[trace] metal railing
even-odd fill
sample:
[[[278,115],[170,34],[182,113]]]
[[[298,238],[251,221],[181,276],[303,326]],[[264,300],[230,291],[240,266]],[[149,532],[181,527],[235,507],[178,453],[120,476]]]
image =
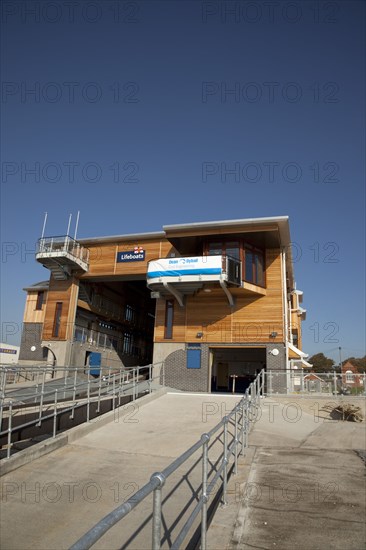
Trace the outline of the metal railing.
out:
[[[287,369],[285,370],[271,370],[265,371],[265,394],[269,396],[276,394],[297,395],[343,395],[358,396],[366,395],[366,373],[341,373],[336,371],[324,373],[309,372],[308,370],[300,369]]]
[[[84,345],[98,349],[107,350],[113,350],[120,354],[136,357],[138,361],[144,361],[147,357],[149,352],[141,335],[142,328],[137,335],[133,333],[133,328],[126,326],[124,332],[129,335],[129,339],[127,341],[125,336],[120,336],[117,332],[113,334],[108,333],[75,325],[74,332],[74,343],[82,346]]]
[[[61,236],[46,237],[38,239],[36,254],[57,253],[63,254],[67,253],[79,260],[87,264],[89,261],[89,249],[83,246],[77,241],[67,235]]]
[[[202,434],[198,441],[163,470],[153,474],[148,482],[125,502],[107,515],[102,519],[73,545],[69,550],[86,550],[92,546],[116,524],[122,520],[137,506],[153,493],[152,518],[152,531],[151,546],[152,550],[157,550],[161,548],[162,534],[162,514],[163,488],[168,478],[181,466],[197,452],[200,452],[200,459],[202,466],[202,479],[198,501],[170,547],[175,550],[180,548],[187,537],[198,515],[201,514],[200,523],[200,532],[201,550],[206,550],[206,538],[208,522],[208,502],[213,493],[213,489],[217,487],[217,483],[221,483],[221,504],[227,504],[227,488],[230,471],[237,475],[238,457],[245,454],[251,422],[256,419],[257,413],[253,411],[258,408],[258,402],[264,388],[264,370],[257,377],[250,385],[245,394],[237,405],[213,428],[209,432]],[[222,444],[222,451],[220,457],[220,464],[214,471],[213,477],[209,478],[208,473],[210,443],[215,435],[215,442]],[[234,462],[229,472],[229,466],[232,455]],[[229,429],[230,425],[233,429],[232,434]]]
[[[164,369],[164,363],[159,364],[117,369],[109,367],[101,367],[98,379],[92,376],[94,368],[90,367],[81,368],[77,367],[60,368],[46,367],[34,367],[37,372],[36,385],[17,390],[18,395],[14,395],[14,384],[11,385],[11,393],[7,392],[7,367],[1,367],[0,426],[0,438],[6,438],[6,459],[11,456],[14,434],[18,433],[33,426],[41,427],[45,421],[53,419],[52,438],[56,437],[58,430],[58,418],[65,413],[70,412],[70,419],[74,419],[75,411],[82,407],[86,407],[86,422],[89,422],[94,413],[97,417],[101,412],[101,403],[105,400],[111,401],[111,411],[119,407],[123,398],[129,395],[134,402],[141,394],[151,393],[162,387],[160,383],[160,371]],[[61,371],[65,376],[54,379],[48,384],[47,376],[56,371]],[[31,420],[25,420],[25,415],[32,416]],[[156,375],[153,369],[160,370]],[[93,403],[97,407],[92,410]]]
[[[226,275],[228,282],[232,284],[241,285],[241,275],[242,263],[240,260],[230,256],[223,255],[223,271]]]

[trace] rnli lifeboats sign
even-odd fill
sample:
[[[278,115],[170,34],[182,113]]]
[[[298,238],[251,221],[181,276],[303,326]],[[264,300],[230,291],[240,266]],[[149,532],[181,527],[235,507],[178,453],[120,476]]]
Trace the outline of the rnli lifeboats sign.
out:
[[[117,263],[128,262],[138,261],[142,261],[145,260],[145,250],[141,247],[137,246],[133,249],[135,250],[119,252],[117,254]]]
[[[149,263],[147,276],[150,278],[165,277],[178,277],[188,275],[218,275],[222,273],[222,260],[221,256],[206,256],[202,257],[195,257],[177,258],[161,259],[157,261],[153,261]]]

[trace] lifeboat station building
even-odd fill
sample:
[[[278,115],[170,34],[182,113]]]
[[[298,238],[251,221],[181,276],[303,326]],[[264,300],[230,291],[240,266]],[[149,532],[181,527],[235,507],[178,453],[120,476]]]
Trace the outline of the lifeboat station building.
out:
[[[301,306],[303,293],[296,288],[291,251],[291,243],[288,216],[170,225],[158,232],[91,238],[76,241],[68,235],[43,237],[38,242],[36,258],[49,272],[47,280],[28,287],[19,360],[23,364],[46,364],[55,366],[106,367],[113,369],[149,364],[164,365],[165,385],[184,391],[231,391],[234,377],[237,391],[242,392],[261,369],[281,371],[309,366],[302,348],[301,323],[307,313]]]

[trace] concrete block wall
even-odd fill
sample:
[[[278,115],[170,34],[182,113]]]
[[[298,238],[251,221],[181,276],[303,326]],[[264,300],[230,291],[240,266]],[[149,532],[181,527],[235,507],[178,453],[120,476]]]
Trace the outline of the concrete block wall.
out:
[[[23,324],[22,336],[19,355],[19,361],[30,361],[38,363],[44,361],[46,364],[47,356],[48,355],[44,356],[42,346],[42,337],[43,323],[35,323],[27,322]],[[32,352],[32,347],[37,348]]]
[[[154,356],[164,360],[165,368],[165,385],[172,388],[184,391],[201,392],[208,392],[208,386],[209,350],[208,345],[201,344],[201,368],[197,369],[187,369],[187,344],[177,344],[177,349],[173,350],[170,343],[169,352],[164,358],[164,343],[155,344],[155,346],[160,348]],[[160,378],[160,383],[163,383],[163,374],[161,371]]]

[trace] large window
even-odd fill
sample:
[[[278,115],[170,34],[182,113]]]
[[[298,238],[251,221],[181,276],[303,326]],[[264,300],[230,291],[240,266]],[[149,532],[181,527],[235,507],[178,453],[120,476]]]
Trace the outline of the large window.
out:
[[[224,240],[218,241],[207,242],[204,248],[204,253],[208,255],[224,255],[243,261],[243,279],[248,282],[261,286],[265,286],[265,273],[264,252],[258,248],[240,240]]]
[[[172,339],[173,335],[173,329],[174,307],[174,301],[172,300],[168,300],[166,301],[165,322],[165,331],[164,338],[167,339]]]
[[[212,242],[208,243],[207,248],[207,255],[226,255],[238,259],[240,259],[241,252],[240,247],[240,243],[237,241],[226,241],[222,242]]]
[[[264,286],[264,255],[262,251],[251,246],[245,245],[244,253],[245,255],[245,280],[252,283],[260,286]]]
[[[62,302],[57,302],[56,305],[54,320],[52,336],[54,337],[58,337],[59,335],[60,328],[61,322],[62,306]]]

